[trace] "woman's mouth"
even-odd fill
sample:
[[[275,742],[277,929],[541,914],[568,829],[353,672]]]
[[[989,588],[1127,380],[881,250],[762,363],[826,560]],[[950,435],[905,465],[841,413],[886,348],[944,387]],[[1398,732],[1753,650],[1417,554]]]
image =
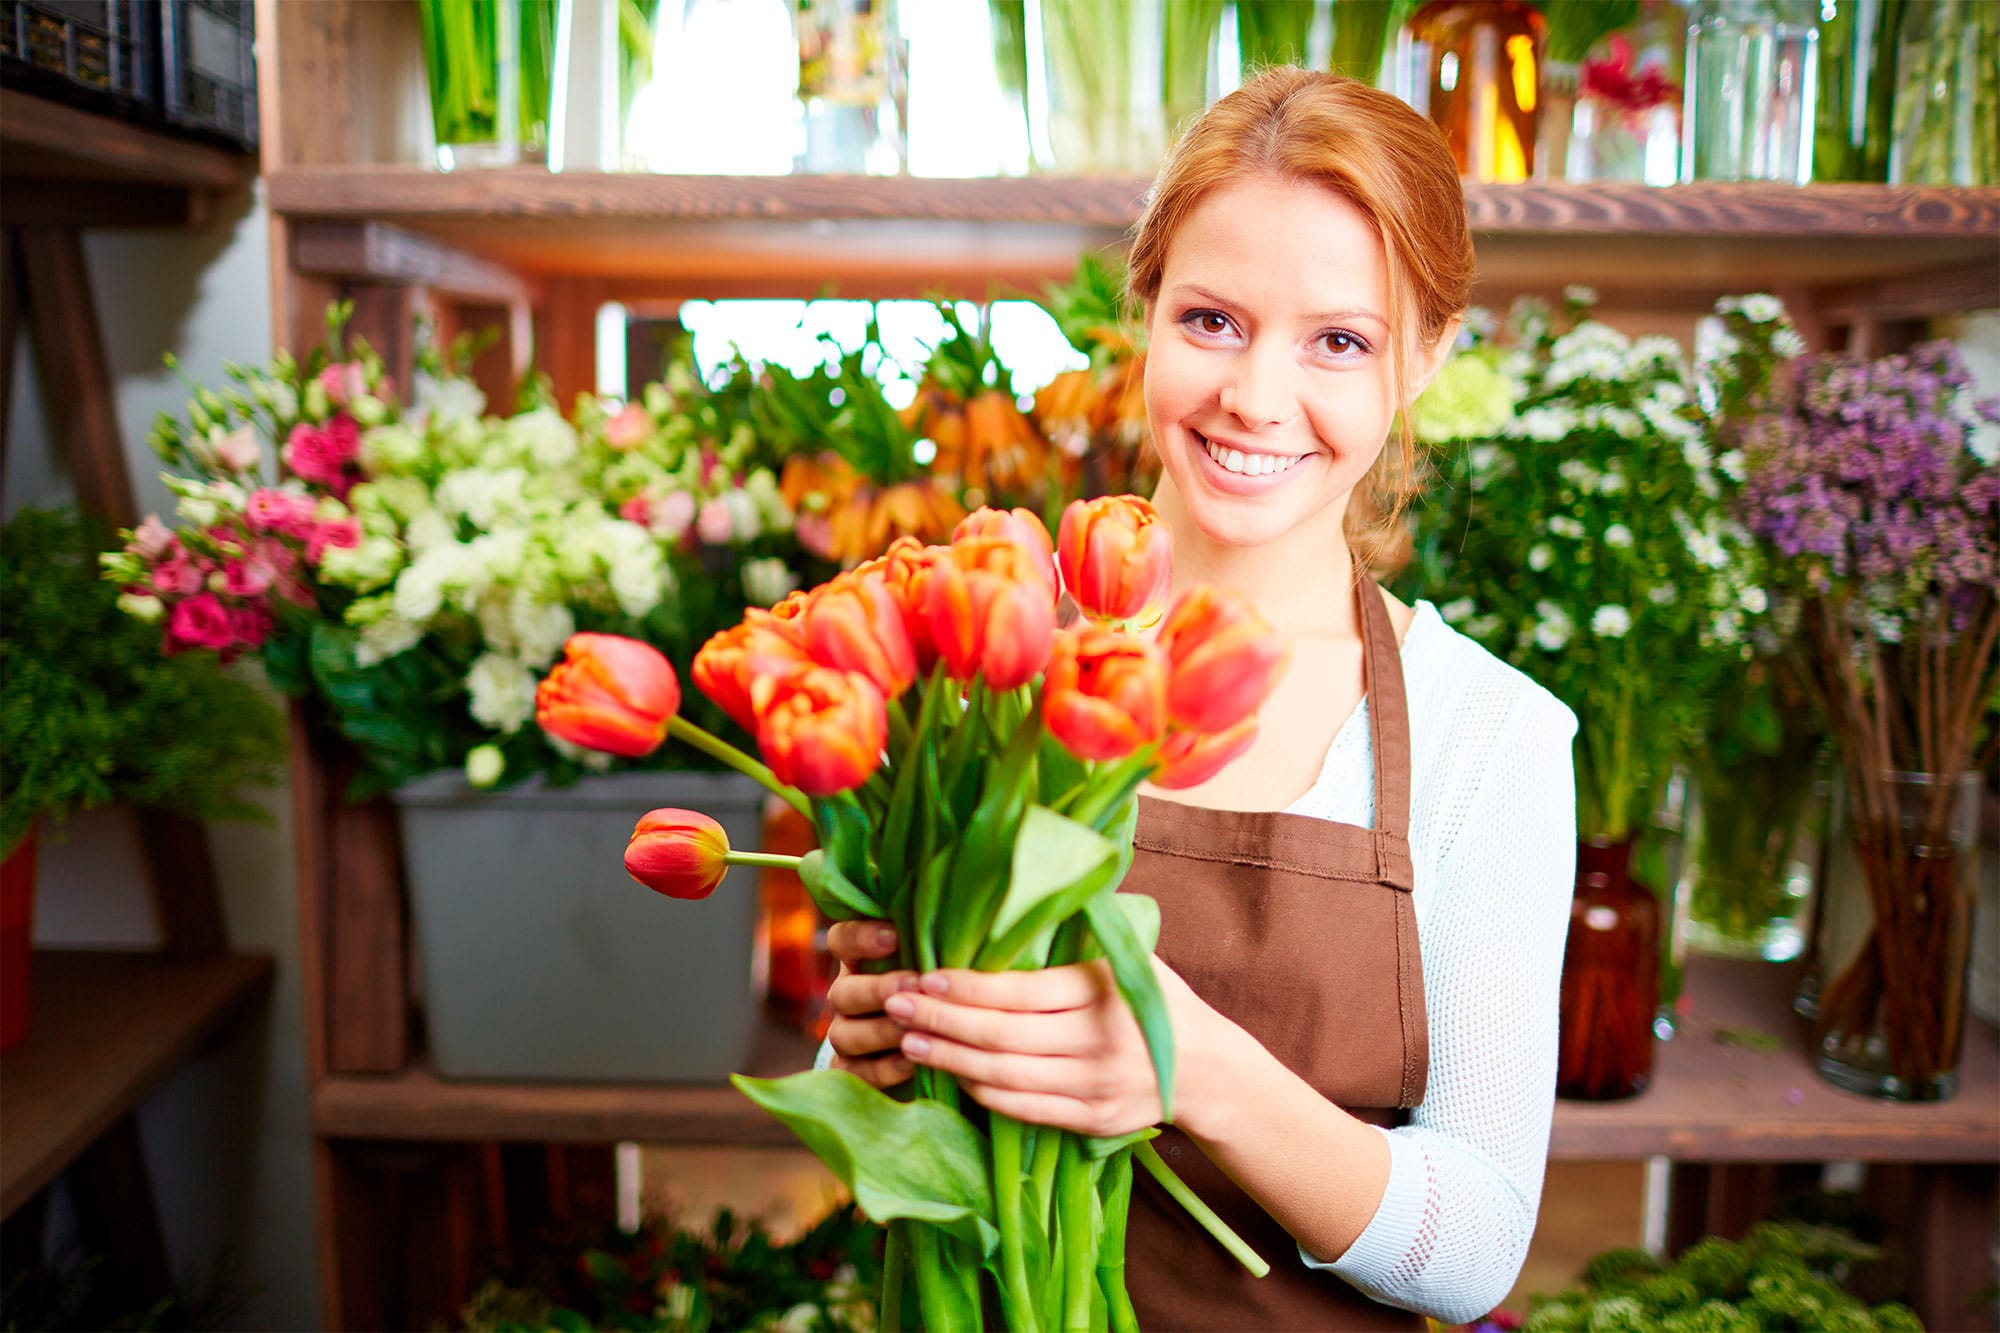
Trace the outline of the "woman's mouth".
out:
[[[1247,453],[1232,446],[1220,444],[1191,429],[1191,433],[1214,466],[1209,475],[1223,482],[1226,489],[1235,489],[1244,482],[1280,476],[1290,472],[1309,455],[1286,455],[1263,453]]]

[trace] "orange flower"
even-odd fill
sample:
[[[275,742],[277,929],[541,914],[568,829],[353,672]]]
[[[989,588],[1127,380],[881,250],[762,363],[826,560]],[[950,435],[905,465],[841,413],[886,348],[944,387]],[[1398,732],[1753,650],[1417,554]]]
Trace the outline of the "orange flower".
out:
[[[727,833],[717,821],[704,813],[663,807],[649,812],[640,818],[625,850],[625,866],[633,878],[652,890],[676,899],[697,900],[708,897],[725,877],[728,867],[725,859],[730,849]]]
[[[712,636],[697,653],[690,669],[696,687],[742,727],[754,734],[758,725],[752,701],[752,684],[759,679],[809,662],[803,647],[803,635],[792,628],[797,622],[784,621],[770,613],[752,607],[744,621]]]
[[[535,718],[545,732],[585,748],[632,758],[649,754],[664,741],[668,722],[678,711],[682,694],[672,666],[666,657],[646,643],[625,637],[594,633],[577,633],[566,641],[564,657],[537,686]]]
[[[860,673],[812,665],[758,678],[753,687],[759,747],[777,779],[811,796],[827,796],[859,786],[878,768],[887,739],[887,713],[883,695]]]
[[[1098,621],[1148,623],[1157,618],[1167,593],[1172,567],[1171,533],[1151,504],[1139,497],[1126,495],[1074,501],[1065,510],[1059,528],[1058,557],[1067,591],[1085,616]]]
[[[1257,712],[1276,680],[1286,657],[1283,641],[1240,594],[1201,585],[1182,596],[1169,613],[1157,636],[1171,663],[1168,691],[1169,717],[1175,725],[1204,735],[1227,731]]]
[[[840,575],[818,590],[804,619],[808,649],[813,660],[824,666],[859,672],[868,678],[887,699],[896,698],[909,688],[918,672],[915,649],[899,603],[880,571]]]
[[[1252,715],[1225,731],[1206,735],[1185,731],[1176,731],[1170,734],[1157,755],[1158,766],[1149,780],[1156,786],[1165,789],[1187,788],[1203,784],[1248,750],[1257,735],[1257,721]]]
[[[914,648],[919,670],[927,673],[937,659],[937,651],[928,626],[926,588],[932,568],[947,551],[946,547],[925,544],[914,537],[897,537],[882,557],[858,567],[857,572],[880,570],[887,588],[899,605]]]
[[[1165,725],[1167,662],[1159,648],[1135,636],[1096,626],[1058,630],[1045,677],[1043,695],[1044,721],[1052,735],[1079,758],[1096,761],[1122,758],[1160,737]]]
[[[1052,593],[1035,568],[1036,554],[1010,540],[993,537],[970,537],[956,542],[933,565],[924,586],[929,633],[950,675],[963,681],[982,673],[989,688],[1005,692],[1027,683],[1046,666],[1053,642],[1056,615]]]
[[[1025,508],[1006,510],[983,507],[960,521],[952,534],[953,543],[971,537],[993,537],[1008,540],[1027,548],[1038,557],[1035,568],[1046,575],[1053,598],[1056,587],[1055,551],[1046,526],[1034,512]]]

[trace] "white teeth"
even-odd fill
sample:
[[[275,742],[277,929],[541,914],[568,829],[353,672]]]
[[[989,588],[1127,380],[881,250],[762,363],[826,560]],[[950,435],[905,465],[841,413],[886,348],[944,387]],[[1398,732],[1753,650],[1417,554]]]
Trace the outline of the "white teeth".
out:
[[[1285,456],[1266,454],[1246,454],[1236,449],[1220,445],[1197,433],[1210,457],[1227,470],[1244,475],[1259,476],[1286,471],[1297,464],[1302,456]]]

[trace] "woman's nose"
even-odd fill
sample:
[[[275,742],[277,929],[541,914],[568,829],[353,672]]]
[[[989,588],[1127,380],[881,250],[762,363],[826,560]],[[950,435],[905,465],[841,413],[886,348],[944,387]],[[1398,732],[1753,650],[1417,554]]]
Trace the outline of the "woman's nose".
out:
[[[1297,399],[1292,379],[1295,370],[1289,357],[1275,350],[1266,353],[1251,348],[1235,360],[1232,374],[1221,387],[1220,406],[1250,431],[1284,423],[1295,413]]]

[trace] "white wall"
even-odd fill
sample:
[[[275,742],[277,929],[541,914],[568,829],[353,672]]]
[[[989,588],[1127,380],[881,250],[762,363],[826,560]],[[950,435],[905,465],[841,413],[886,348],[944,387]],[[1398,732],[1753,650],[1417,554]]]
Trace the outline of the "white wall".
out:
[[[140,1110],[140,1130],[175,1273],[204,1283],[215,1278],[246,1301],[232,1327],[305,1330],[321,1323],[313,1239],[314,1209],[302,1022],[296,894],[288,793],[280,788],[262,795],[274,825],[219,824],[210,827],[224,906],[233,944],[277,957],[276,985],[269,1009],[171,1076]],[[117,393],[117,412],[141,510],[169,511],[170,501],[145,438],[156,411],[181,411],[187,394],[160,360],[170,350],[197,384],[222,384],[224,361],[259,363],[271,353],[268,226],[260,182],[220,209],[212,225],[193,231],[88,232],[85,243],[96,311]],[[38,883],[36,942],[50,946],[148,947],[156,940],[128,819],[107,811],[73,822],[67,840],[44,849]],[[25,330],[14,382],[6,505],[63,503],[75,496],[63,460],[52,444]]]

